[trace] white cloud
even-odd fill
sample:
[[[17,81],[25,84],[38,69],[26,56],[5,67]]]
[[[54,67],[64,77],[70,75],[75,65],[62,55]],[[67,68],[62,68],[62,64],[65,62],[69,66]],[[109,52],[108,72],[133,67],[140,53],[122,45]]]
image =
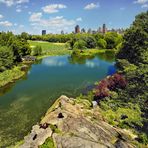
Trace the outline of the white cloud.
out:
[[[18,13],[22,11],[19,7],[18,9],[17,7],[16,12],[18,12]]]
[[[99,3],[97,4],[91,3],[87,5],[83,8],[86,10],[90,10],[100,7]]]
[[[14,26],[17,26],[19,24],[15,23],[14,22]]]
[[[0,21],[0,26],[9,27],[11,27],[13,24],[11,22],[7,21]]]
[[[138,0],[134,1],[134,4],[140,4],[141,6],[141,8],[148,8],[148,0]]]
[[[75,20],[77,21],[82,21],[82,18],[80,17]]]
[[[144,8],[148,8],[148,4],[144,4],[140,7]]]
[[[30,1],[28,0],[0,0],[0,3],[2,3],[9,7],[13,5],[21,4],[24,3],[28,3]]]
[[[2,17],[4,16],[0,14],[0,19],[4,18]]]
[[[59,9],[63,9],[68,7],[67,6],[62,4],[50,4],[52,5],[48,5],[44,7],[42,7],[42,10],[46,13],[50,13],[48,14],[53,13],[59,12]]]
[[[139,4],[144,4],[148,2],[148,0],[137,0],[133,2]]]
[[[60,59],[57,57],[58,58],[54,57],[50,57],[49,59],[43,60],[43,64],[50,67],[60,67],[66,65],[66,62],[62,61],[62,59]]]
[[[40,21],[42,16],[42,13],[40,12],[36,13],[34,13],[31,15],[29,20],[32,22]]]
[[[37,14],[39,15],[32,15],[30,18],[31,25],[33,28],[34,29],[37,31],[42,30],[43,28],[47,30],[49,31],[47,32],[58,33],[62,31],[60,30],[69,31],[67,30],[71,30],[75,27],[73,26],[76,25],[76,20],[72,20],[71,18],[71,20],[67,19],[62,16],[50,17],[52,18],[47,19],[43,19],[41,15],[42,14]]]
[[[17,5],[18,4],[27,3],[30,1],[28,0],[16,0]]]
[[[91,61],[87,61],[85,65],[87,66],[85,67],[92,68],[99,67],[100,65],[100,63],[96,63]]]
[[[73,20],[68,20],[66,19],[62,16],[55,16],[57,17],[53,17],[48,19],[41,19],[41,17],[39,17],[33,21],[31,22],[35,22],[31,24],[34,26],[38,26],[49,27],[55,27],[53,28],[57,27],[57,29],[60,28],[62,29],[62,27],[71,26],[75,24],[75,21]]]

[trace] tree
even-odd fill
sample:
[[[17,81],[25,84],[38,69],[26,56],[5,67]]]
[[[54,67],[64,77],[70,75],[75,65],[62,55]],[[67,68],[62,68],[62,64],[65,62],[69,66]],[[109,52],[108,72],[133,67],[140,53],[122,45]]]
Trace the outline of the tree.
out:
[[[86,47],[89,48],[96,48],[96,41],[94,37],[93,36],[89,36],[85,38],[86,43],[87,43]]]
[[[86,42],[83,40],[79,40],[77,41],[76,41],[74,45],[74,49],[81,49],[82,50],[86,48]]]
[[[33,48],[32,53],[33,56],[37,56],[42,54],[42,50],[41,46],[35,46],[37,47]]]
[[[136,20],[134,21],[132,25],[125,33],[124,37],[124,41],[123,46],[119,53],[118,52],[117,58],[122,59],[126,59],[131,63],[138,65],[140,64],[138,63],[143,63],[147,64],[148,62],[148,26],[148,10],[147,12],[139,14],[140,15],[136,16]]]
[[[13,53],[15,62],[20,62],[23,55],[24,56],[30,54],[31,50],[29,44],[26,39],[23,39],[19,36],[12,35],[14,34],[11,32],[6,32],[8,33],[2,32],[0,35],[0,46],[5,46],[10,47]]]
[[[22,32],[21,34],[21,38],[27,40],[29,39],[29,34],[25,32]]]
[[[106,40],[107,44],[107,49],[111,49],[116,48],[116,47],[122,40],[120,39],[122,39],[120,34],[119,36],[116,32],[107,32],[105,35],[104,39]]]
[[[107,42],[103,39],[99,39],[97,43],[98,47],[104,49],[106,49],[107,45]]]
[[[135,103],[139,103],[140,106],[143,112],[145,112],[145,117],[148,117],[148,108],[146,102],[148,102],[148,80],[147,82],[148,76],[148,27],[148,10],[147,12],[137,15],[135,20],[129,29],[127,29],[124,35],[124,41],[122,46],[117,55],[117,64],[119,71],[125,75],[128,82],[128,86],[124,92],[119,92],[121,93],[118,98],[122,100]]]
[[[5,71],[3,70],[10,69],[12,67],[13,63],[13,54],[12,49],[6,46],[1,46],[0,49],[0,72]]]

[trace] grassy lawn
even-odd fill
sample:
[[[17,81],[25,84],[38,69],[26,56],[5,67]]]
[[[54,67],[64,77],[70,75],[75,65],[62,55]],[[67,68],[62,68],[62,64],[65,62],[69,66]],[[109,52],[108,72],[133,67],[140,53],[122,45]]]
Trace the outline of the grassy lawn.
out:
[[[71,51],[66,49],[65,46],[65,44],[63,43],[53,43],[41,41],[28,41],[32,49],[36,46],[41,46],[42,48],[42,56],[37,57],[40,58],[47,56],[58,55],[72,54],[71,53]]]

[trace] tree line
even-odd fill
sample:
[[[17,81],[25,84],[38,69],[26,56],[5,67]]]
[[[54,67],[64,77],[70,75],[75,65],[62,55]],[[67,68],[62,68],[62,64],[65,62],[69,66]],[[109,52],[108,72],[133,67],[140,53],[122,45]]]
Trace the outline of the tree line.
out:
[[[117,49],[121,46],[123,39],[122,35],[119,34],[115,32],[108,32],[104,35],[99,33],[94,34],[84,33],[72,34],[74,33],[66,34],[56,34],[38,35],[30,35],[26,33],[22,33],[21,36],[21,37],[29,40],[40,41],[54,42],[61,43],[66,43],[68,48],[71,49],[81,49],[92,48],[111,49],[115,48]]]

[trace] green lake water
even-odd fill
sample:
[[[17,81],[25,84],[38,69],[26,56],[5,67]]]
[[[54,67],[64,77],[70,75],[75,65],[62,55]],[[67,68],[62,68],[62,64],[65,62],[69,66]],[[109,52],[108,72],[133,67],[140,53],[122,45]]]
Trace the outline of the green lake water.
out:
[[[18,141],[22,139],[26,135],[28,134],[31,129],[32,125],[33,125],[40,121],[41,117],[45,114],[47,110],[53,103],[56,99],[62,95],[66,95],[72,97],[74,97],[81,93],[87,86],[94,84],[95,81],[98,81],[115,72],[114,61],[114,56],[105,54],[101,54],[94,57],[87,59],[83,58],[79,59],[78,57],[71,57],[67,55],[65,56],[54,56],[45,58],[32,65],[26,76],[15,83],[8,86],[4,88],[0,89],[0,147],[6,147],[13,144]]]

